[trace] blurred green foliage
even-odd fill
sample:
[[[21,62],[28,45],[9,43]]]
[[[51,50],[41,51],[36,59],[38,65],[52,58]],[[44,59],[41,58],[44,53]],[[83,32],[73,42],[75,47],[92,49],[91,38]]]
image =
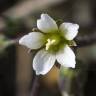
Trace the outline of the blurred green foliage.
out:
[[[14,41],[12,40],[10,40],[3,35],[0,35],[0,53],[2,53],[6,48],[12,44],[14,44]]]

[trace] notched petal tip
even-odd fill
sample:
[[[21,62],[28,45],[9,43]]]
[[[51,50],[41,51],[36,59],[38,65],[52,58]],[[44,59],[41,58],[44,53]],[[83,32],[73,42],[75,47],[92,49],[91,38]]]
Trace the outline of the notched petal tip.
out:
[[[76,61],[75,60],[75,55],[71,48],[70,47],[69,48],[67,44],[62,51],[61,49],[56,56],[58,63],[60,63],[62,66],[67,67],[75,68]]]
[[[60,29],[63,34],[64,37],[68,40],[73,40],[76,36],[78,33],[79,25],[78,24],[70,23],[64,22],[66,23],[62,23],[60,26]]]
[[[39,72],[36,70],[35,69],[36,75],[45,75],[49,72],[45,73],[47,72]]]
[[[49,16],[49,15],[44,13],[41,14],[41,19],[47,19],[45,18]]]
[[[37,25],[38,29],[45,33],[51,32],[55,30],[58,30],[58,27],[54,19],[53,19],[47,14],[41,14],[41,18],[37,20]]]
[[[19,40],[19,44],[22,45],[23,45],[31,49],[37,49],[41,47],[41,45],[42,47],[45,41],[43,41],[44,35],[42,33],[38,32],[32,32],[30,33],[29,34],[24,36]]]
[[[39,51],[35,56],[33,60],[33,68],[36,72],[37,75],[41,75],[39,74],[43,75],[47,74],[51,69],[52,68],[54,64],[56,59],[55,60],[55,56],[53,56],[53,55],[48,53],[45,49],[43,49]]]

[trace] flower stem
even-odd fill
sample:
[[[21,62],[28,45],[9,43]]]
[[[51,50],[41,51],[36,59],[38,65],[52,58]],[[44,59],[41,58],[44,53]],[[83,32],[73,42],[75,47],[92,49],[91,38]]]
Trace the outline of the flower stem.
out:
[[[34,79],[32,88],[31,95],[32,96],[37,96],[38,94],[37,95],[38,91],[39,85],[38,79],[39,81],[39,76],[35,76]]]

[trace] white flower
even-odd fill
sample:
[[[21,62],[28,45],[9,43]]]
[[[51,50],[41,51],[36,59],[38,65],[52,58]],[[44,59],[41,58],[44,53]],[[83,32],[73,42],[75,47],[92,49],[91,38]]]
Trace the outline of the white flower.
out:
[[[40,31],[41,32],[32,32],[27,35],[24,36],[19,40],[19,44],[23,45],[31,49],[38,49],[42,47],[43,47],[35,56],[33,60],[33,68],[36,72],[37,75],[41,74],[43,75],[47,73],[48,73],[55,63],[56,59],[57,61],[57,62],[61,64],[61,66],[67,67],[71,67],[74,68],[75,66],[75,55],[74,53],[69,46],[69,43],[74,39],[78,32],[79,26],[78,24],[68,23],[67,22],[60,25],[60,27],[58,27],[55,21],[47,14],[41,14],[41,18],[38,20],[37,21],[37,26]]]

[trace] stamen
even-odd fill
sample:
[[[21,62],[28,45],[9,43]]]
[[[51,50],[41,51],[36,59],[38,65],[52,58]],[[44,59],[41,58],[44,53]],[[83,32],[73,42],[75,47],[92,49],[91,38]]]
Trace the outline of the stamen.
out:
[[[55,43],[56,40],[53,40],[47,39],[46,48],[47,51],[51,45]]]

